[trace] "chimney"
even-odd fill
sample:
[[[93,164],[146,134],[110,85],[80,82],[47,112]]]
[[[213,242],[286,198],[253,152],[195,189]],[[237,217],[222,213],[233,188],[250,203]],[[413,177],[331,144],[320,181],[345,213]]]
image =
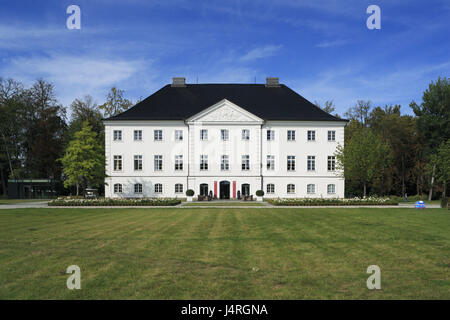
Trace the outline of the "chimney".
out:
[[[183,77],[173,77],[173,81],[171,87],[186,87],[185,78]]]
[[[267,77],[266,80],[266,87],[280,87],[279,82],[279,78],[277,77]]]

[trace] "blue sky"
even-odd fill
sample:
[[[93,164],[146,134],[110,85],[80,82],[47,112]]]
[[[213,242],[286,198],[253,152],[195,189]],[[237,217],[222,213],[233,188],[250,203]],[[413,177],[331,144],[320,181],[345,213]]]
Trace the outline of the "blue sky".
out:
[[[419,101],[429,82],[443,76],[449,77],[450,65],[450,0],[410,1],[391,0],[387,1],[254,0],[225,1],[143,0],[114,1],[100,0],[49,0],[43,1],[3,0],[0,12],[0,77],[16,79],[28,84],[41,77],[54,83],[59,101],[67,106],[76,98],[90,93],[99,104],[103,102],[110,87],[115,86],[125,90],[126,97],[135,100],[149,95],[171,81],[173,76],[185,76],[190,83],[222,83],[255,83],[264,83],[266,76],[278,76],[281,81],[311,101],[334,100],[338,112],[342,113],[355,104],[358,99],[371,100],[375,105],[402,104],[402,112],[410,113],[409,103],[413,100]],[[71,3],[81,7],[81,30],[67,30],[66,25],[66,9]],[[371,3],[381,7],[381,30],[370,30],[366,28],[367,8]]]

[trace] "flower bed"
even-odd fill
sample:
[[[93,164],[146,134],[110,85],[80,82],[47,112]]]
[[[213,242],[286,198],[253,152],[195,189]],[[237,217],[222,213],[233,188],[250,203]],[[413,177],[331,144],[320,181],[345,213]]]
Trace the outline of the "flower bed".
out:
[[[100,199],[77,199],[63,198],[59,198],[48,203],[49,206],[173,206],[177,205],[181,203],[181,199],[171,198],[148,198],[126,199],[98,198]]]
[[[350,198],[348,199],[336,198],[283,198],[269,199],[267,200],[270,204],[278,206],[336,206],[359,205],[357,206],[366,205],[398,205],[398,201],[393,200],[389,198],[368,197],[366,198]]]

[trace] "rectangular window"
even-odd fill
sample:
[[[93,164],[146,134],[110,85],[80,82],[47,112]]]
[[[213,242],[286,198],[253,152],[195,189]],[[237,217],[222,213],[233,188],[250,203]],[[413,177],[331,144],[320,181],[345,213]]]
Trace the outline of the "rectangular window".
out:
[[[158,184],[160,183],[156,184],[155,185],[155,193],[161,193],[163,192],[162,185],[163,184]]]
[[[142,184],[138,183],[139,184],[134,184],[134,192],[138,194],[141,194],[142,192]]]
[[[180,183],[176,184],[175,185],[175,193],[183,193],[183,184],[178,184]]]
[[[143,166],[142,155],[135,155],[134,158],[134,170],[137,171],[141,171]]]
[[[176,171],[180,171],[183,170],[183,155],[176,155],[175,158],[175,169]]]
[[[162,171],[163,167],[163,164],[162,155],[155,155],[154,158],[154,170],[157,171]]]
[[[291,194],[294,193],[295,193],[295,185],[293,184],[288,184],[287,187],[287,193]]]
[[[328,163],[327,167],[328,171],[335,171],[335,156],[328,156]]]
[[[275,168],[275,156],[273,155],[267,155],[267,170],[274,170]]]
[[[241,165],[242,170],[249,170],[250,168],[249,155],[242,155],[242,167]]]
[[[115,155],[113,159],[114,159],[113,163],[114,169],[114,171],[121,171],[122,169],[122,156],[120,155]]]
[[[335,137],[336,131],[328,131],[328,141],[335,141]]]
[[[242,132],[242,140],[249,140],[250,138],[250,131],[246,129],[243,129]]]
[[[157,141],[162,141],[163,139],[163,137],[162,130],[154,130],[154,140]]]
[[[288,130],[287,133],[287,140],[290,141],[295,141],[295,130]]]
[[[142,130],[134,130],[134,140],[137,141],[142,141]]]
[[[221,140],[225,141],[229,140],[229,130],[225,129],[221,129]]]
[[[273,140],[274,140],[275,136],[275,131],[273,130],[267,130],[267,139],[268,141]]]
[[[122,193],[122,184],[114,184],[114,193]]]
[[[268,194],[272,194],[275,193],[275,185],[273,184],[267,184],[267,188],[266,190]]]
[[[201,129],[200,132],[200,140],[208,140],[208,130],[206,129]]]
[[[315,171],[315,156],[308,156],[307,159],[307,170],[310,171]]]
[[[225,171],[229,170],[229,156],[227,155],[222,155],[221,158],[221,170]]]
[[[175,130],[175,140],[178,141],[182,141],[183,139],[183,131],[181,130]]]
[[[120,130],[114,130],[113,133],[113,140],[116,141],[122,141],[122,131]]]
[[[208,156],[206,155],[201,155],[200,158],[200,170],[203,171],[208,170]]]
[[[314,194],[315,192],[315,184],[308,184],[307,187],[307,193],[310,194]]]
[[[308,141],[315,141],[315,131],[313,130],[308,130],[308,135],[307,137]]]
[[[287,170],[290,171],[295,171],[295,156],[287,156]]]
[[[327,187],[327,193],[330,194],[335,194],[336,188],[335,189],[335,184],[328,184]]]

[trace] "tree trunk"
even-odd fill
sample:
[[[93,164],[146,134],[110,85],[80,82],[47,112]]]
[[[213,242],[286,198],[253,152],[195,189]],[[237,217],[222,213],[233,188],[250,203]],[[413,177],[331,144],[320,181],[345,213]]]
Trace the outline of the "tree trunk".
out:
[[[3,167],[1,167],[0,170],[0,177],[2,185],[2,195],[5,196],[6,196],[7,192],[6,184],[5,183]]]
[[[447,183],[448,182],[444,181],[443,186],[443,198],[446,198],[446,191]]]
[[[402,196],[404,196],[406,192],[405,181],[404,159],[404,155],[402,155]]]
[[[76,184],[76,196],[79,196],[79,184]]]
[[[434,182],[434,177],[436,165],[434,163],[432,171],[432,175],[431,179],[430,188],[429,192],[428,201],[431,201],[432,197]]]
[[[364,182],[363,193],[363,198],[366,198],[366,182]]]

